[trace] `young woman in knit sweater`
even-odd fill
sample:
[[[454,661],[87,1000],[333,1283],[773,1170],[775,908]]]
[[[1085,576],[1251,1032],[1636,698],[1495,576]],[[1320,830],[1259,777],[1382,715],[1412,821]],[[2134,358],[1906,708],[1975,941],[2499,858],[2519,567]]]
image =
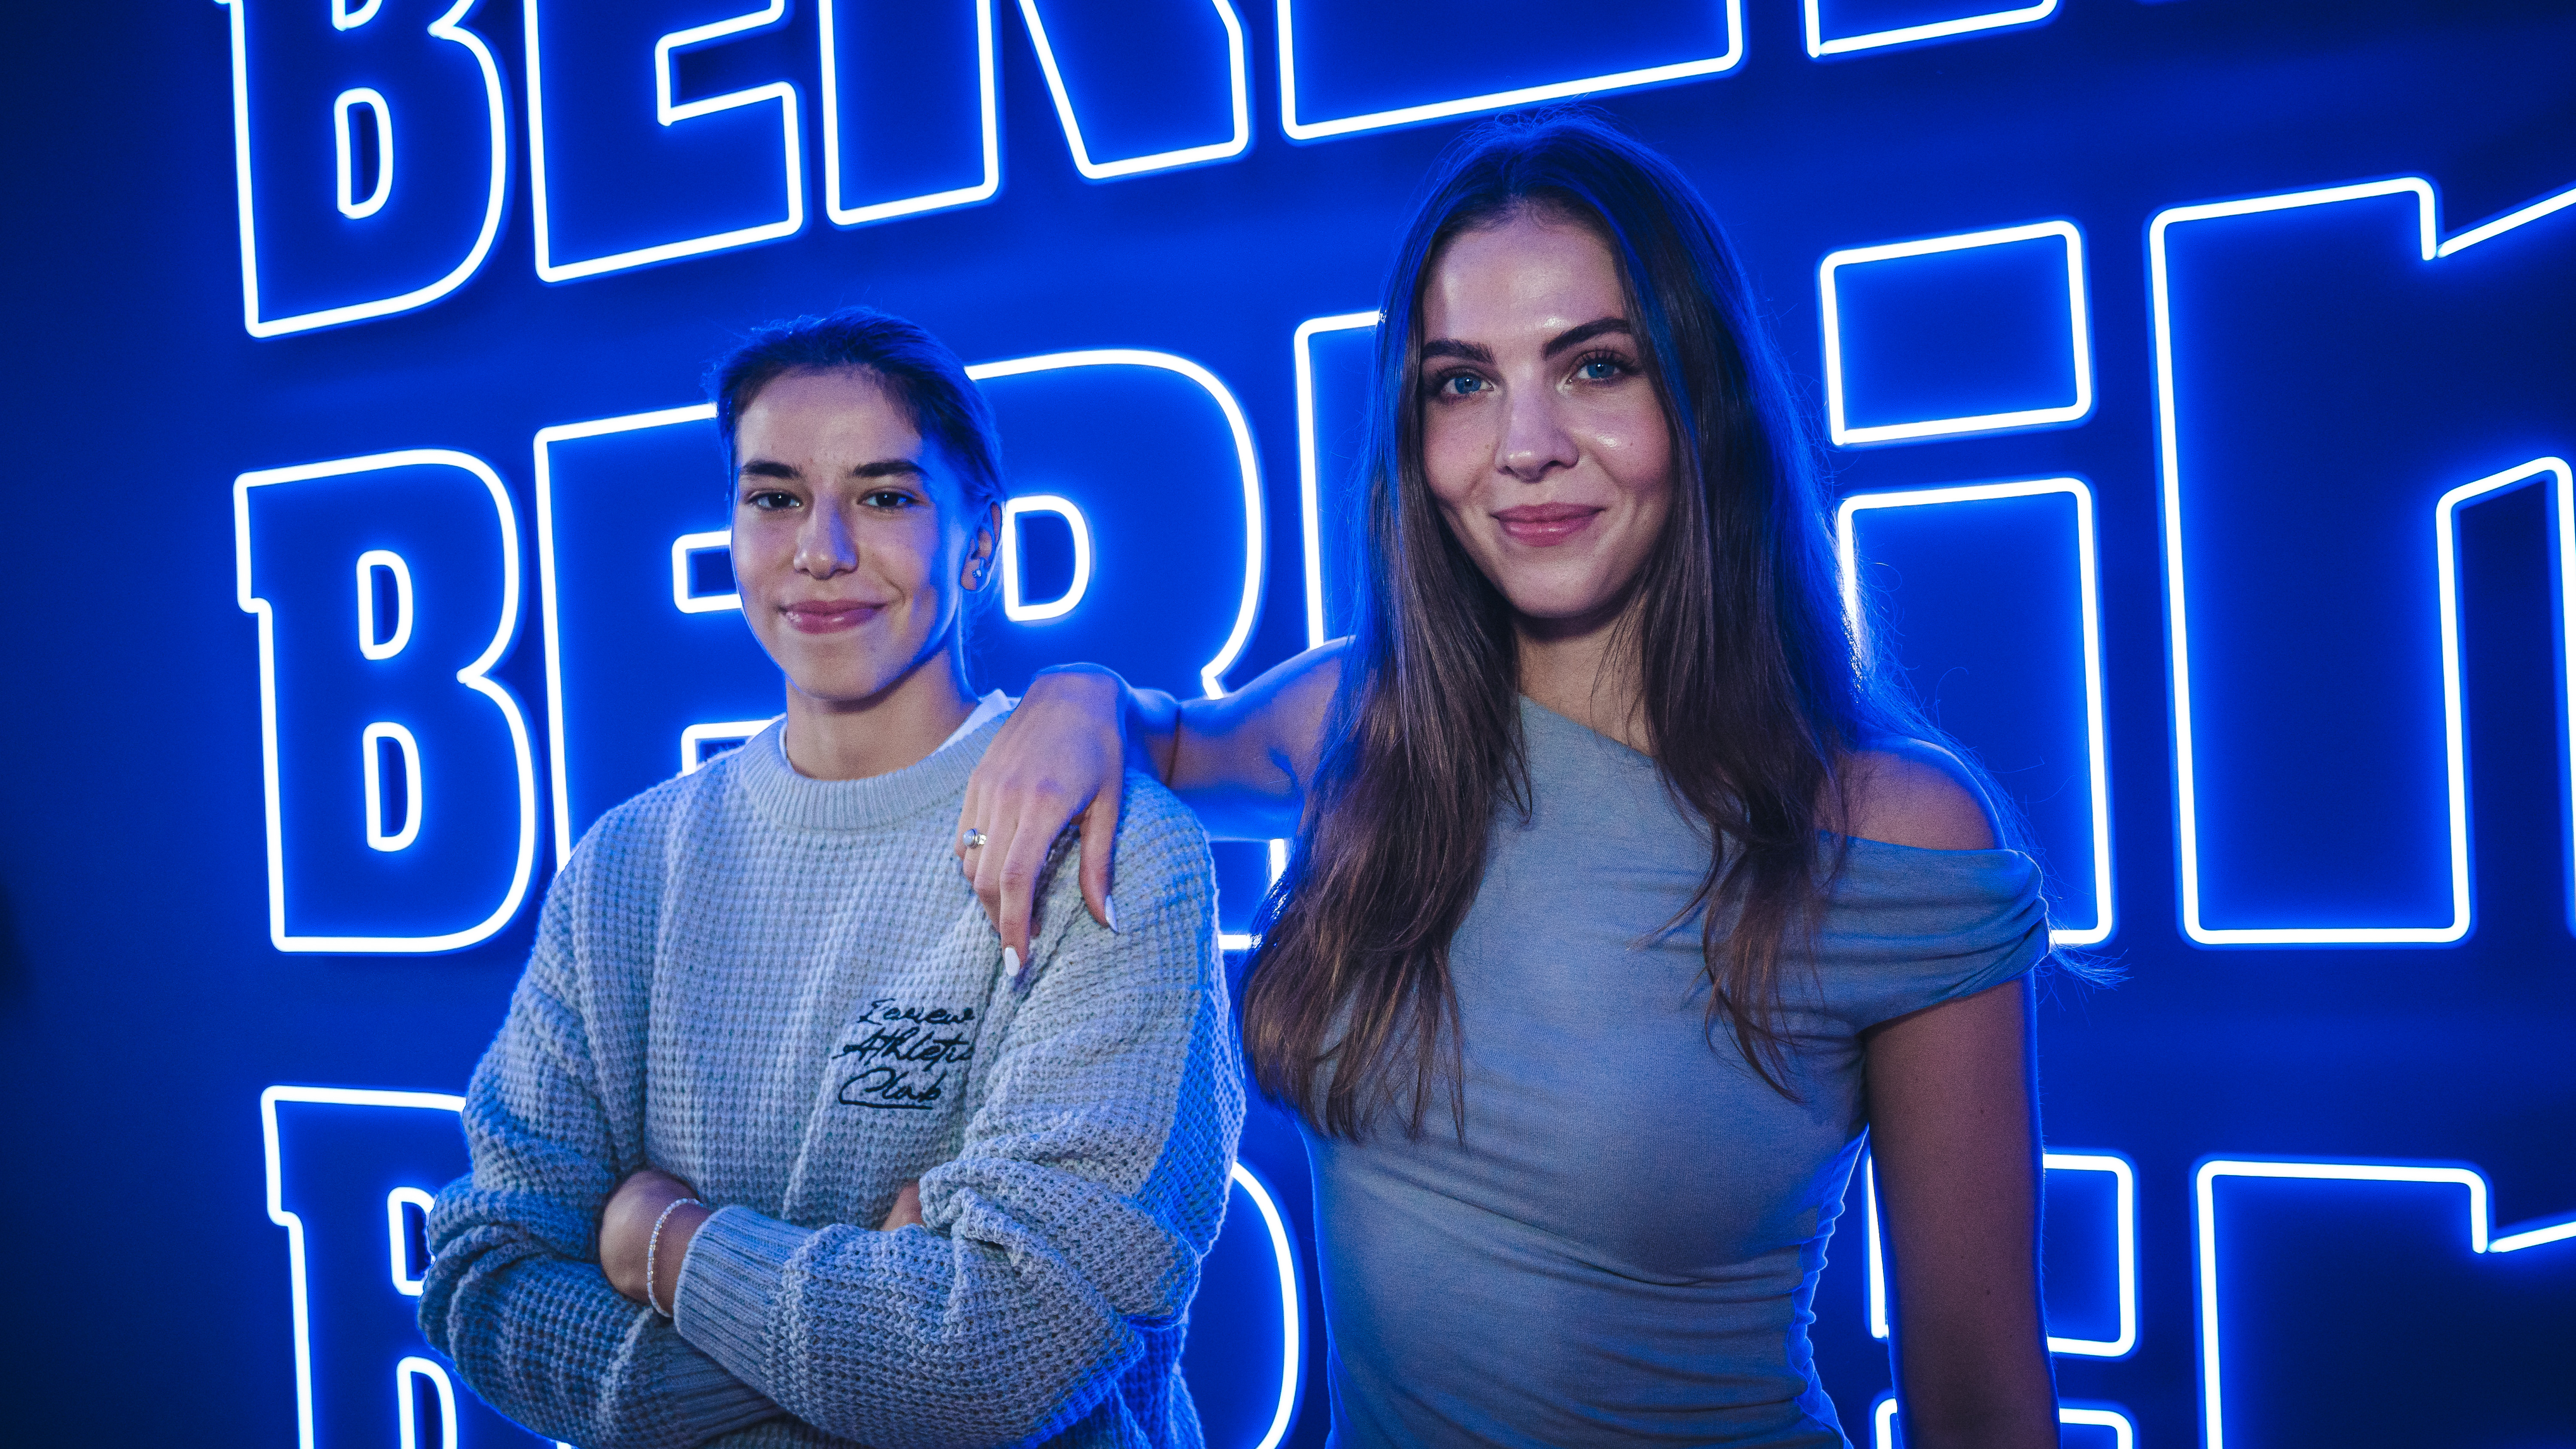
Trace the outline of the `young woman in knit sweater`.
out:
[[[1886,685],[1841,613],[1810,449],[1733,257],[1696,191],[1665,160],[1582,117],[1485,126],[1455,147],[1405,236],[1382,303],[1352,638],[1295,658],[1229,698],[1178,705],[1092,669],[1042,675],[978,773],[959,818],[992,838],[966,858],[1007,942],[1025,928],[1026,880],[1060,826],[1081,815],[1087,891],[1105,890],[1125,758],[1146,760],[1224,835],[1298,837],[1244,990],[1244,1038],[1259,1084],[1301,1116],[1314,1169],[1337,1445],[1716,1444],[1838,1449],[1846,1442],[1808,1351],[1809,1299],[1855,1158],[1871,1143],[1894,1278],[1898,1393],[1912,1449],[2043,1449],[2058,1437],[2039,1298],[2029,975],[2050,950],[2037,866],[1999,840],[1975,779]]]
[[[1036,928],[1004,947],[946,849],[967,780],[1007,706],[968,693],[961,638],[969,603],[988,591],[1002,496],[988,409],[952,353],[911,323],[859,309],[766,330],[718,365],[712,380],[733,472],[732,559],[746,621],[785,675],[786,715],[733,753],[619,806],[589,832],[549,891],[533,956],[463,1112],[474,1168],[438,1199],[421,1327],[487,1400],[537,1432],[589,1448],[875,1444],[1197,1446],[1200,1427],[1177,1368],[1185,1311],[1222,1212],[1242,1106],[1203,834],[1181,805],[1149,777],[1126,780],[1120,880],[1096,923],[1077,901],[1070,868],[1044,894]]]

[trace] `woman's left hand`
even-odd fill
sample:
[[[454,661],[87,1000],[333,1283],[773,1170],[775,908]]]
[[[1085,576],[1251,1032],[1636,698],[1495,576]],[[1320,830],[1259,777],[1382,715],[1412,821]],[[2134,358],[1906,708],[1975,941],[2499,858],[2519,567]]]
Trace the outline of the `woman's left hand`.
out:
[[[670,1311],[687,1245],[710,1210],[698,1205],[683,1205],[671,1211],[667,1222],[661,1216],[674,1202],[695,1197],[691,1185],[679,1178],[649,1167],[633,1173],[620,1183],[603,1210],[599,1238],[600,1265],[613,1288],[635,1302],[657,1304],[664,1312]],[[646,1272],[653,1231],[659,1221],[663,1230],[658,1251],[650,1253],[658,1281],[649,1300],[646,1293]]]

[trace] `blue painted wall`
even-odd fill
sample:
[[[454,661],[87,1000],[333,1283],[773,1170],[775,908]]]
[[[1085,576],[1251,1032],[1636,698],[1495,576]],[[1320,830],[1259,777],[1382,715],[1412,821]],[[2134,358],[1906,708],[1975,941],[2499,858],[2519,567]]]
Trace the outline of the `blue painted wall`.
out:
[[[1061,512],[1021,518],[1024,605],[1079,595],[1060,616],[993,620],[981,667],[1004,686],[1051,659],[1096,656],[1179,691],[1241,682],[1331,628],[1332,536],[1366,310],[1425,164],[1473,114],[1578,90],[1677,159],[1728,219],[1829,445],[1860,612],[2017,798],[2044,845],[2063,930],[2127,970],[2116,990],[2056,992],[2042,1020],[2053,1329],[2072,1445],[2576,1444],[2576,992],[2567,684],[2576,480],[2576,206],[2576,13],[2544,3],[1767,0],[1460,6],[1347,0],[959,3],[533,0],[333,0],[165,0],[19,16],[6,85],[13,348],[0,851],[0,1077],[13,1104],[1,1419],[14,1439],[281,1444],[396,1444],[402,1393],[425,1428],[439,1371],[405,1329],[403,1188],[448,1172],[438,1102],[335,1092],[455,1093],[499,1019],[560,844],[611,803],[776,707],[765,666],[682,539],[724,524],[708,425],[689,415],[701,366],[747,323],[859,301],[919,318],[979,367],[1003,417],[1015,491],[1082,515],[1090,571]],[[1266,1232],[1241,1193],[1189,1366],[1220,1442],[1254,1449],[1277,1424],[1281,1318]],[[1889,1379],[1871,1324],[1865,1193],[1856,1185],[1818,1300],[1817,1354],[1855,1439],[1873,1434]],[[1243,1154],[1310,1251],[1303,1155],[1282,1120],[1256,1114]],[[1303,1384],[1285,1442],[1322,1441],[1311,1259],[1300,1267]],[[1267,875],[1264,848],[1222,847],[1231,930]],[[463,1403],[462,1443],[514,1432]],[[305,1394],[290,1240],[303,1238]]]

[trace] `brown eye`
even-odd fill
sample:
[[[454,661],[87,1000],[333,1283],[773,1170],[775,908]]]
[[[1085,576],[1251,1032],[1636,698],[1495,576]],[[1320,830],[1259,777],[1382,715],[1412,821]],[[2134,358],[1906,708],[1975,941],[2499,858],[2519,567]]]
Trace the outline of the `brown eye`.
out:
[[[798,502],[794,495],[781,490],[761,490],[745,495],[743,501],[754,510],[763,512],[776,511],[797,506]]]

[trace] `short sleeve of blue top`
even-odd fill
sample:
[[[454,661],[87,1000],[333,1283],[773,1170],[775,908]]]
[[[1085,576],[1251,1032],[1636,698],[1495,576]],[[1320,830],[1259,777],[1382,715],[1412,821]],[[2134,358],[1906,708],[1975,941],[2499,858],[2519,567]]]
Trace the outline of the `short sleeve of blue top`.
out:
[[[1837,1449],[1846,1442],[1811,1364],[1809,1300],[1865,1129],[1862,1031],[1890,1019],[2017,978],[2046,956],[2048,931],[2037,866],[2018,852],[1927,850],[1856,840],[1814,944],[1813,982],[1789,972],[1788,1023],[1797,1040],[1797,1102],[1767,1086],[1747,1067],[1723,1024],[1710,1031],[1697,919],[1664,929],[1699,886],[1710,847],[1664,792],[1651,760],[1527,701],[1522,706],[1535,809],[1499,811],[1481,890],[1451,949],[1464,1053],[1466,1140],[1436,1108],[1417,1141],[1385,1123],[1358,1145],[1307,1135],[1317,1185],[1322,1275],[1332,1336],[1336,1442],[1341,1445],[1725,1444]]]

